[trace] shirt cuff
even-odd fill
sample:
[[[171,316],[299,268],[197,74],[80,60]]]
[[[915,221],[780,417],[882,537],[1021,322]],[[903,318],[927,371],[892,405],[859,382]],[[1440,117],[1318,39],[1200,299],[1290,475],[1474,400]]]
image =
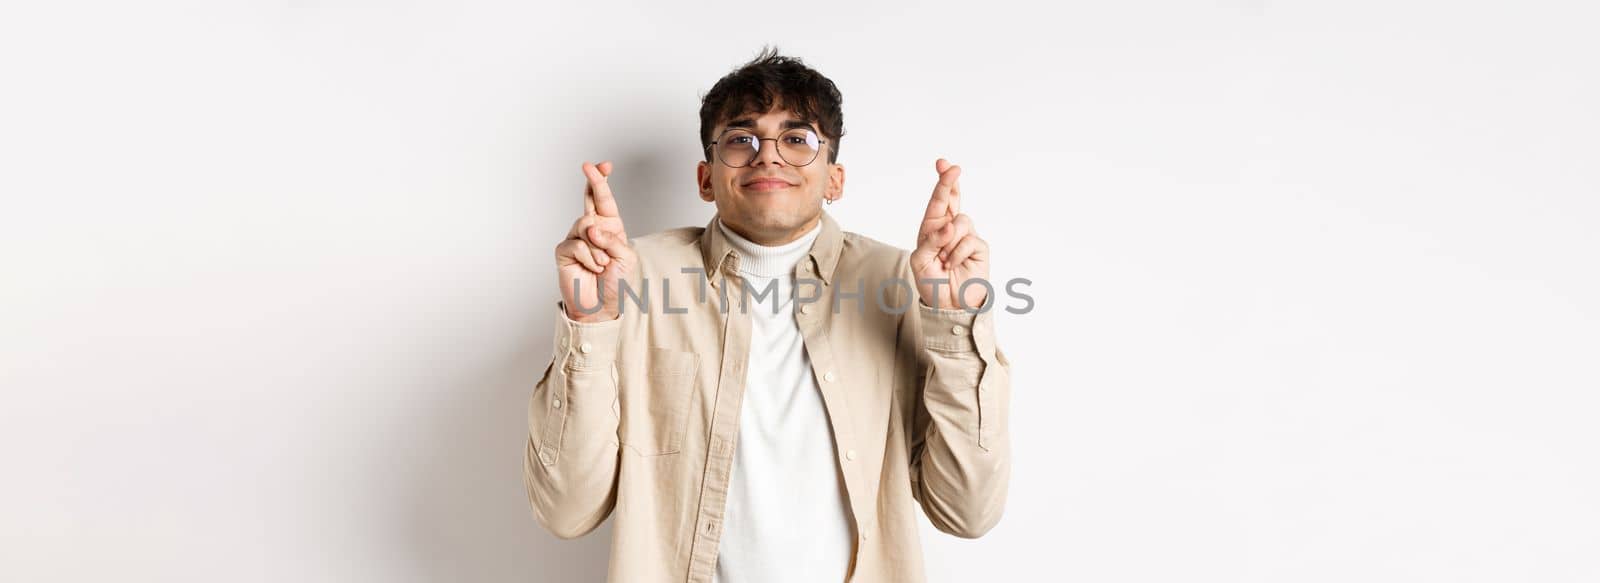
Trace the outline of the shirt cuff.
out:
[[[573,320],[569,318],[563,301],[557,301],[558,318],[555,323],[555,341],[554,348],[556,359],[565,361],[563,366],[569,370],[585,370],[609,367],[615,360],[621,324],[621,316],[609,321],[586,323]]]
[[[977,313],[964,309],[947,309],[933,308],[918,302],[919,313],[925,348],[948,352],[973,352],[977,346],[975,339],[977,334],[984,328],[992,329],[992,310]]]

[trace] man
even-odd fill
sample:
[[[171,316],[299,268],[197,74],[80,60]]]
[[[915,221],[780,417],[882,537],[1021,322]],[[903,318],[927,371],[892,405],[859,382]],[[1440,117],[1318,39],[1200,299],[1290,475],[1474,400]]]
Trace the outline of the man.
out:
[[[988,247],[960,208],[959,167],[937,160],[938,181],[920,221],[916,247],[911,253],[841,229],[823,208],[844,196],[845,169],[836,162],[843,128],[840,94],[830,80],[796,60],[767,51],[719,81],[702,101],[700,134],[707,156],[696,168],[700,198],[716,205],[710,224],[629,239],[607,182],[611,163],[586,164],[585,211],[555,250],[561,293],[553,359],[531,395],[524,479],[534,514],[543,526],[564,539],[580,536],[615,516],[609,577],[614,582],[891,582],[924,580],[914,502],[940,531],[971,538],[987,533],[1002,515],[1009,477],[1009,364],[994,342]]]

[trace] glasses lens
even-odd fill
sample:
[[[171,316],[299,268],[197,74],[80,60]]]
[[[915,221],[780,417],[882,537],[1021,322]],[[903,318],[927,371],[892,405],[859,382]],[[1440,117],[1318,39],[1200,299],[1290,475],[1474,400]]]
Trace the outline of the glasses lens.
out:
[[[786,163],[793,166],[804,166],[810,164],[818,156],[822,143],[814,131],[796,128],[785,132],[777,138],[764,140],[752,133],[744,130],[732,130],[723,134],[717,141],[715,147],[719,157],[726,166],[738,168],[744,167],[754,162],[759,153],[763,141],[774,141],[780,158]]]
[[[721,160],[728,166],[737,168],[746,166],[753,161],[759,150],[761,142],[757,139],[755,135],[744,131],[731,131],[724,134],[718,141],[716,145]]]
[[[796,129],[783,133],[778,140],[778,149],[781,157],[788,163],[795,166],[804,166],[814,160],[818,153],[820,144],[819,139],[813,131],[805,129]]]

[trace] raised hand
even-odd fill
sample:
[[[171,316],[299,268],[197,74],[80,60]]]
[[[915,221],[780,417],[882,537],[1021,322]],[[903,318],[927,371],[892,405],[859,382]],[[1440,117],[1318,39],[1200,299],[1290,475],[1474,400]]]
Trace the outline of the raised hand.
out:
[[[965,307],[976,310],[987,300],[987,288],[977,283],[967,286],[958,304],[957,295],[963,283],[972,279],[988,280],[989,274],[989,250],[987,242],[977,236],[970,218],[960,212],[960,168],[941,158],[935,162],[939,178],[923,217],[915,249],[911,255],[910,262],[922,303],[935,308],[952,309]],[[948,280],[940,283],[923,282],[938,279]]]
[[[608,161],[597,165],[585,162],[582,167],[587,180],[584,196],[585,212],[570,229],[566,239],[556,246],[555,255],[559,283],[568,318],[580,322],[592,322],[614,320],[619,316],[618,281],[637,266],[637,257],[631,248],[614,198],[606,181],[612,170],[612,164]],[[585,314],[584,309],[593,310],[597,303],[601,306],[600,310]]]

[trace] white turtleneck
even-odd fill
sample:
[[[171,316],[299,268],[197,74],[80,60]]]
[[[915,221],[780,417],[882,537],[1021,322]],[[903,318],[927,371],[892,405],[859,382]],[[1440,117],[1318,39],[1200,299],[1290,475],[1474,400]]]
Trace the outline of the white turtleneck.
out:
[[[762,246],[740,236],[717,221],[717,226],[739,255],[740,274],[757,293],[776,279],[776,292],[757,303],[754,292],[750,296],[751,340],[737,442],[714,583],[827,583],[844,581],[851,560],[853,536],[843,484],[834,455],[834,442],[824,405],[793,311],[794,266],[806,257],[821,229],[821,224],[793,242],[777,246]],[[730,311],[742,303],[730,292]]]

